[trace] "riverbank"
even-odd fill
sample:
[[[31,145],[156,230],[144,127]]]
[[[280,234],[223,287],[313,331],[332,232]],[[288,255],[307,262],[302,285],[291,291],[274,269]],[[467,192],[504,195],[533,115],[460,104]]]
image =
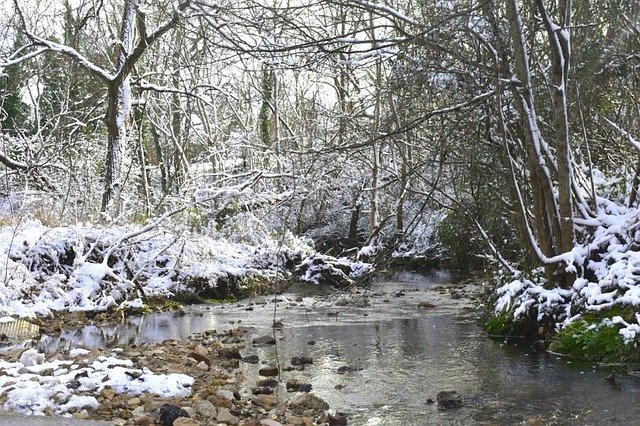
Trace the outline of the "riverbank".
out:
[[[611,363],[625,363],[631,366],[640,363],[640,271],[640,234],[637,230],[638,224],[638,212],[636,208],[628,208],[599,197],[598,216],[580,227],[582,243],[577,243],[573,250],[559,256],[558,274],[563,273],[568,277],[570,285],[563,285],[561,279],[549,280],[542,268],[527,272],[514,270],[510,272],[503,271],[495,280],[494,290],[488,301],[493,317],[486,323],[485,330],[491,335],[518,335],[551,342],[550,349],[554,352],[594,362]]]
[[[193,234],[184,229],[164,227],[159,225],[103,227],[89,225],[51,228],[33,221],[0,228],[0,300],[0,314],[23,318],[50,318],[65,312],[105,313],[142,311],[162,305],[166,300],[193,301],[244,297],[282,290],[293,279],[316,283],[327,280],[337,287],[347,287],[367,278],[373,268],[366,263],[318,255],[309,241],[287,232],[277,235],[247,227],[243,233],[211,235]]]
[[[230,304],[192,305],[175,312],[155,314],[145,319],[125,318],[131,334],[115,325],[85,326],[75,342],[67,329],[53,345],[51,337],[43,338],[31,350],[17,349],[5,355],[6,362],[0,365],[0,402],[4,407],[30,414],[64,414],[79,418],[112,420],[117,424],[151,424],[162,419],[162,406],[169,404],[187,412],[192,420],[185,424],[211,424],[212,420],[227,424],[267,424],[276,425],[345,424],[347,417],[332,411],[324,401],[326,389],[318,381],[339,378],[345,387],[365,366],[359,363],[336,365],[326,370],[327,360],[314,349],[329,342],[314,341],[311,334],[302,342],[290,339],[304,317],[318,325],[337,322],[348,324],[357,319],[410,314],[417,318],[429,311],[446,312],[448,300],[457,305],[467,299],[467,288],[444,283],[426,292],[415,285],[390,292],[364,289],[349,293],[337,292],[330,286],[306,285],[279,297],[261,297]],[[265,320],[277,314],[276,328],[265,329]],[[102,330],[105,337],[100,341],[86,337],[93,331]],[[144,324],[156,324],[157,331],[144,329]],[[218,323],[206,318],[215,313]],[[314,397],[317,386],[322,396]],[[180,334],[166,334],[172,328]]]

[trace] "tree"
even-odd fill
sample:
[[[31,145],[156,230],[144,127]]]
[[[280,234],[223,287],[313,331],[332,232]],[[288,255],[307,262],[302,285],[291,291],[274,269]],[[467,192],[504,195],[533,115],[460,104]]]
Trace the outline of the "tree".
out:
[[[19,17],[22,31],[38,53],[50,52],[62,55],[77,64],[86,72],[90,74],[107,88],[107,105],[106,124],[108,136],[107,141],[107,154],[105,165],[104,187],[102,196],[101,211],[106,212],[111,209],[114,196],[116,196],[119,185],[123,152],[126,146],[127,124],[131,106],[131,90],[130,81],[132,72],[144,53],[159,39],[179,24],[191,2],[187,0],[174,4],[170,17],[160,24],[152,31],[147,31],[147,11],[139,0],[126,0],[122,6],[118,44],[115,53],[114,68],[110,70],[95,63],[75,48],[40,36],[32,30],[27,17],[19,1],[14,0],[14,5]]]

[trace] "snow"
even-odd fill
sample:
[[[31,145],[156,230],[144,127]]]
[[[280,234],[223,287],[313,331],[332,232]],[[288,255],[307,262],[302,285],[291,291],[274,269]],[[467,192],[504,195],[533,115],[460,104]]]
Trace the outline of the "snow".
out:
[[[102,311],[122,305],[128,307],[142,307],[144,296],[170,296],[180,293],[197,291],[192,285],[216,287],[221,280],[240,278],[251,275],[272,278],[286,273],[283,267],[291,258],[300,259],[313,252],[306,240],[284,233],[277,238],[258,220],[247,214],[237,214],[227,221],[228,234],[212,236],[191,233],[183,229],[155,228],[146,233],[143,226],[125,226],[106,228],[90,225],[52,228],[35,221],[24,222],[16,227],[0,227],[0,316],[32,317],[38,315],[47,315],[55,311]],[[107,254],[108,262],[102,258]]]
[[[31,415],[44,415],[45,410],[51,410],[57,414],[66,414],[83,409],[96,410],[100,405],[95,397],[86,393],[99,393],[108,385],[117,393],[135,395],[146,393],[154,393],[168,398],[189,396],[195,378],[182,374],[156,374],[146,368],[137,379],[133,373],[140,370],[131,369],[132,362],[111,356],[101,356],[89,364],[82,367],[69,361],[46,360],[44,355],[30,348],[21,357],[21,361],[15,363],[0,361],[0,393],[6,393],[7,400],[2,409],[16,411]],[[74,352],[79,355],[89,353],[77,348]],[[34,356],[38,360],[38,364],[30,364]],[[53,371],[52,375],[44,375],[48,371]]]
[[[590,237],[582,244],[578,244],[570,251],[554,258],[562,260],[566,271],[578,274],[571,288],[565,289],[557,287],[549,288],[540,268],[527,278],[517,275],[499,285],[496,290],[498,297],[495,304],[495,312],[511,315],[515,318],[528,315],[535,315],[538,320],[549,319],[555,321],[557,327],[561,328],[581,319],[585,313],[602,311],[616,306],[640,308],[640,234],[636,230],[639,224],[639,208],[627,208],[621,203],[598,197],[598,215],[586,223],[577,223],[576,232],[582,232],[581,227],[587,225],[596,228],[590,231]],[[621,335],[627,343],[638,342],[640,327],[640,316],[636,315],[635,321],[628,322],[620,317],[605,320],[602,324],[618,326]],[[599,177],[596,181],[598,185],[612,184],[597,173],[593,175]],[[571,312],[581,312],[575,315]]]

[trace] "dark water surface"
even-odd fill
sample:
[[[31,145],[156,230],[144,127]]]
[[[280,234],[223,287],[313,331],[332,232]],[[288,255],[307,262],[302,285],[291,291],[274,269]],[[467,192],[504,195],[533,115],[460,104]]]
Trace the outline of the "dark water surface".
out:
[[[349,296],[349,304],[342,306],[342,296],[327,289],[299,287],[284,295],[279,303],[273,303],[273,296],[244,300],[237,304],[187,307],[185,316],[171,313],[129,319],[129,324],[105,330],[90,326],[78,331],[63,333],[64,341],[44,337],[39,344],[41,349],[53,350],[67,346],[120,346],[127,343],[150,344],[169,338],[179,339],[211,329],[222,330],[242,325],[257,328],[249,338],[274,332],[278,340],[277,346],[246,348],[242,355],[258,355],[261,361],[286,366],[293,356],[311,356],[315,362],[303,371],[283,372],[282,381],[292,378],[313,384],[313,392],[328,402],[333,409],[350,413],[350,425],[520,424],[543,425],[640,424],[640,376],[620,375],[608,380],[611,371],[595,368],[591,365],[564,360],[532,348],[512,346],[491,340],[481,333],[473,303],[467,296],[457,300],[451,298],[449,289],[443,293],[441,285],[447,285],[448,277],[403,273],[380,279],[366,292]],[[464,407],[453,410],[441,410],[426,401],[442,390],[456,390],[464,396]],[[260,365],[241,364],[251,378]],[[274,317],[283,323],[282,330],[271,330]],[[338,367],[351,366],[357,370],[338,375]],[[418,308],[418,303],[428,301],[436,306],[429,309]]]

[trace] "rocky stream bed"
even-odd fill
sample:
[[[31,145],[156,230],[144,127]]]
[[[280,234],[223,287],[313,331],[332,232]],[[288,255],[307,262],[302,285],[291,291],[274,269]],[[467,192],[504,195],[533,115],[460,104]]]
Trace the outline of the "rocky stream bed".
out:
[[[236,302],[185,306],[180,311],[151,314],[143,317],[83,317],[82,313],[69,316],[53,327],[43,323],[46,333],[20,346],[6,347],[0,367],[0,401],[4,408],[27,413],[61,414],[79,419],[99,419],[122,425],[339,425],[374,426],[378,425],[507,424],[631,424],[640,414],[640,375],[616,373],[574,360],[561,359],[527,345],[508,345],[484,337],[478,324],[479,282],[453,283],[447,275],[432,276],[402,273],[375,280],[371,287],[345,293],[328,287],[309,285],[292,287],[284,294],[257,297]]]

